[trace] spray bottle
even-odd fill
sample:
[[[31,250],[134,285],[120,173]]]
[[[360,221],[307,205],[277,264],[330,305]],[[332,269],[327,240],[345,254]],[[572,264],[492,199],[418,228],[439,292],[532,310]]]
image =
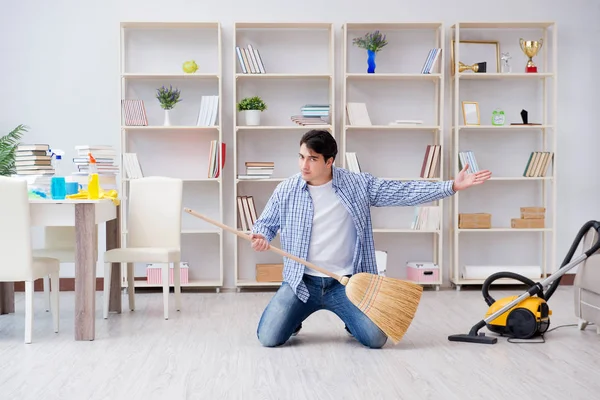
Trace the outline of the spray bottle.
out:
[[[98,200],[100,196],[100,191],[98,171],[95,158],[93,157],[91,153],[88,153],[89,159],[88,185],[88,200]]]
[[[63,170],[64,166],[62,164],[62,158],[65,153],[61,150],[57,149],[51,151],[51,156],[54,156],[53,165],[54,171],[54,175],[51,179],[51,198],[55,200],[64,200],[66,197],[66,185],[65,174]]]

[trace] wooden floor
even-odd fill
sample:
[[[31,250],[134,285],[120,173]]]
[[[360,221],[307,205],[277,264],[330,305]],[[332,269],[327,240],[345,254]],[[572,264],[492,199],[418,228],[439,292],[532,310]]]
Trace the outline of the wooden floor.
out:
[[[416,318],[404,339],[396,347],[389,343],[381,350],[367,350],[346,334],[342,323],[331,313],[321,312],[309,317],[299,335],[282,348],[262,348],[256,338],[256,322],[273,293],[183,293],[183,312],[172,312],[169,321],[162,319],[162,295],[158,293],[136,293],[137,311],[111,315],[106,321],[101,318],[101,295],[97,297],[97,339],[92,342],[74,342],[73,337],[73,292],[61,293],[61,333],[53,334],[50,314],[43,312],[42,296],[36,293],[33,344],[24,345],[24,300],[22,292],[17,294],[16,314],[0,316],[0,399],[286,399],[535,399],[591,399],[600,396],[600,338],[594,325],[581,332],[575,327],[564,327],[548,333],[544,344],[513,344],[500,337],[496,346],[448,342],[448,334],[464,333],[484,315],[486,307],[479,290],[460,290],[426,291]],[[553,326],[575,323],[571,287],[561,287],[550,300]],[[495,298],[522,292],[496,290],[492,292]]]

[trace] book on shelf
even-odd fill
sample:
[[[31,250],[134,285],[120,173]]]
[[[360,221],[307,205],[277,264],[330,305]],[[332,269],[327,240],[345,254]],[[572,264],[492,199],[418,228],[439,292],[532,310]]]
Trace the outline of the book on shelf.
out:
[[[372,124],[368,112],[367,108],[365,103],[351,102],[347,102],[346,109],[349,125],[360,126],[371,126]]]
[[[530,155],[523,173],[523,177],[545,177],[547,173],[548,168],[553,158],[553,152],[547,152],[533,151]]]
[[[226,144],[224,143],[219,144],[218,140],[211,140],[209,154],[208,173],[207,178],[219,178],[221,172],[224,167],[225,163],[226,153]]]
[[[52,158],[50,152],[49,144],[19,144],[15,152],[15,165],[16,175],[53,175],[55,172],[52,162]]]
[[[238,179],[243,180],[249,180],[266,179],[271,178],[274,171],[274,162],[265,161],[265,162],[245,162],[246,174],[238,174]]]
[[[411,225],[411,229],[416,230],[440,230],[440,213],[441,211],[439,206],[419,206],[415,208],[415,212],[414,219]]]
[[[136,153],[123,153],[122,158],[122,162],[123,168],[125,172],[125,176],[129,179],[138,179],[143,177],[143,173]]]
[[[441,145],[427,145],[424,157],[420,174],[420,178],[434,178],[438,177],[438,167],[440,163],[441,153]]]
[[[133,99],[122,99],[123,118],[124,126],[148,126],[148,121],[146,111],[143,100]]]
[[[355,152],[347,152],[345,153],[346,159],[347,169],[352,172],[360,173],[361,171],[360,165],[357,156]]]
[[[434,68],[438,65],[437,62],[440,58],[440,57],[442,50],[441,48],[432,48],[429,52],[421,71],[421,74],[431,74]]]
[[[252,45],[248,44],[246,48],[238,46],[236,46],[236,52],[238,59],[239,64],[241,69],[244,74],[262,74],[266,73],[264,65],[258,49],[254,48]]]
[[[219,95],[203,95],[201,99],[201,103],[197,121],[197,126],[215,126],[217,119],[218,111]]]
[[[480,171],[477,161],[474,155],[474,152],[470,150],[464,151],[459,151],[459,169],[462,170],[467,163],[469,166],[467,173],[475,173]]]
[[[243,231],[250,231],[257,219],[257,213],[253,197],[251,196],[237,196],[237,207],[238,227]]]

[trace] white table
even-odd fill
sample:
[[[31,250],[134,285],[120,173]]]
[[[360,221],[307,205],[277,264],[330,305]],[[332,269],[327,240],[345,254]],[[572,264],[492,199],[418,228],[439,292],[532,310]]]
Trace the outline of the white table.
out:
[[[30,199],[31,226],[75,226],[76,235],[75,274],[75,340],[95,340],[96,262],[98,258],[97,231],[97,224],[106,223],[106,250],[120,247],[120,229],[119,206],[115,205],[111,199],[93,200],[86,200],[72,199],[62,200]],[[112,264],[110,311],[121,312],[121,269],[119,263]],[[0,313],[14,312],[14,288],[12,284],[5,284],[0,287]]]

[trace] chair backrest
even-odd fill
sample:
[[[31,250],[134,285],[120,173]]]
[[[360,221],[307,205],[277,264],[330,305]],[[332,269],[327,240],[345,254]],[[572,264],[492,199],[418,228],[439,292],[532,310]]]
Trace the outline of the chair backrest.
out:
[[[49,226],[44,228],[45,248],[52,249],[75,249],[76,238],[74,226]]]
[[[130,181],[127,224],[128,228],[127,247],[156,247],[180,249],[181,237],[181,223],[183,210],[182,206],[183,188],[183,183],[181,179],[165,177],[146,177]]]
[[[0,281],[19,281],[31,279],[33,274],[32,267],[32,255],[30,211],[27,185],[26,181],[15,178],[0,176]]]

